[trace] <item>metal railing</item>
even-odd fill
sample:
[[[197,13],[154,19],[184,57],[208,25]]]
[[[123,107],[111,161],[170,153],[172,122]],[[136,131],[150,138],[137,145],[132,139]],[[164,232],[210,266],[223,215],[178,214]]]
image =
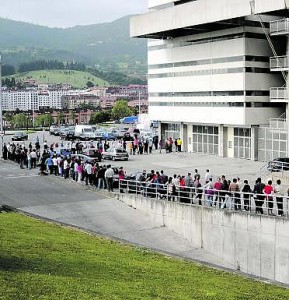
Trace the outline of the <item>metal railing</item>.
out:
[[[288,91],[286,87],[273,87],[271,88],[270,89],[270,101],[276,101],[280,102],[284,101],[287,102],[289,98],[288,95]]]
[[[164,201],[170,201],[182,203],[189,205],[198,205],[210,207],[217,209],[225,209],[229,210],[268,215],[277,216],[289,217],[289,197],[284,195],[247,193],[239,191],[233,191],[209,189],[201,187],[185,187],[176,186],[174,189],[171,185],[127,180],[121,180],[119,183],[119,192],[137,195],[147,198],[153,198],[160,199]]]
[[[271,21],[270,24],[270,33],[271,35],[278,34],[288,34],[289,32],[289,19],[287,18],[283,19],[282,19]]]
[[[285,70],[283,69],[288,70],[289,66],[289,62],[288,57],[286,54],[285,56],[281,56],[271,57],[270,60],[270,67],[271,71],[272,69],[281,70],[279,69]]]

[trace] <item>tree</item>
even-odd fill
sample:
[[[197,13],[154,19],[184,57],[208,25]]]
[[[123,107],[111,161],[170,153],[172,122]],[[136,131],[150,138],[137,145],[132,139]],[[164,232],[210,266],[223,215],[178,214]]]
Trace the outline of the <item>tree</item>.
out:
[[[73,126],[75,124],[76,114],[74,111],[75,110],[71,110],[69,116],[70,121],[71,119]]]
[[[61,110],[59,113],[58,111],[57,118],[57,123],[60,125],[64,123],[65,121],[65,116],[63,112]]]
[[[29,120],[28,116],[22,113],[14,115],[12,121],[15,127],[18,128],[25,128],[27,126],[27,122],[29,122]]]
[[[91,81],[87,81],[86,86],[88,87],[86,88],[90,88],[94,87],[94,83]]]
[[[42,114],[37,116],[35,122],[37,127],[38,126],[45,127],[45,126],[49,126],[54,122],[53,117],[49,114]]]
[[[101,112],[97,112],[92,115],[89,123],[92,124],[97,124],[107,122],[111,120],[111,112],[109,111],[99,111]]]
[[[125,100],[121,100],[117,101],[112,110],[112,119],[114,120],[118,120],[127,116],[129,116],[133,114],[133,110],[129,107],[128,106],[128,102]]]

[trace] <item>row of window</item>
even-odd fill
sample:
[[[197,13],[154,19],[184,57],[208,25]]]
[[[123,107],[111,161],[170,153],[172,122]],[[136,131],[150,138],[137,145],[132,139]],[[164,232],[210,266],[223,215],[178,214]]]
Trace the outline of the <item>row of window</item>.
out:
[[[243,33],[236,33],[215,37],[211,37],[199,39],[188,41],[174,41],[174,43],[168,43],[160,45],[149,46],[149,51],[159,50],[171,48],[177,48],[195,45],[212,43],[214,42],[230,40],[244,38],[263,39],[265,40],[266,38],[264,34],[247,32]]]
[[[165,107],[163,106],[170,107],[242,107],[246,108],[253,107],[257,108],[264,107],[277,107],[279,103],[261,102],[158,102],[154,102],[150,101],[149,106],[154,107]]]
[[[169,63],[157,64],[149,65],[149,70],[155,69],[168,68],[181,67],[194,66],[198,66],[210,64],[224,63],[233,62],[253,62],[251,61],[260,62],[264,62],[269,63],[269,59],[268,57],[260,56],[256,56],[242,55],[244,56],[223,57],[219,58],[203,59],[190,61],[186,61]]]
[[[269,96],[269,91],[199,91],[197,92],[169,92],[153,93],[149,93],[149,97],[197,97],[228,96]]]
[[[148,77],[149,79],[160,78],[181,77],[194,76],[215,75],[219,74],[246,73],[264,73],[268,74],[271,73],[269,68],[259,68],[247,67],[245,68],[230,68],[218,69],[198,70],[193,71],[173,72],[167,73],[149,74]]]

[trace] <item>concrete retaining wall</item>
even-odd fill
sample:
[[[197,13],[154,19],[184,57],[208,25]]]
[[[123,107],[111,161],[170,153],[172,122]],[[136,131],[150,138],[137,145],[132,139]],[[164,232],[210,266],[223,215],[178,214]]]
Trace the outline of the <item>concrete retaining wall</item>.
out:
[[[159,223],[179,234],[190,241],[196,248],[202,248],[206,251],[216,256],[216,259],[221,259],[230,264],[242,272],[285,284],[289,284],[289,219],[277,218],[267,216],[253,215],[246,213],[236,213],[232,211],[219,210],[208,207],[198,206],[192,206],[179,203],[147,198],[125,194],[118,194],[119,200],[126,203],[134,208],[142,211],[150,215]]]

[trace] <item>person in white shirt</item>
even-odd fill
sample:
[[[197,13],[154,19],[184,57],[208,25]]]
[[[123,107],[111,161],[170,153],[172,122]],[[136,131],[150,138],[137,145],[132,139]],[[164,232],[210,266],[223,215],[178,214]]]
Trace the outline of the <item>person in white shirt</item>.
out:
[[[107,187],[108,191],[112,191],[113,193],[113,179],[114,171],[111,166],[112,165],[108,165],[107,168],[107,170],[105,172],[105,178],[107,183]]]
[[[207,169],[205,175],[205,183],[208,183],[213,176],[211,175],[213,174],[211,174],[209,169]]]
[[[92,182],[92,164],[90,162],[86,162],[85,166],[86,178],[86,185],[88,185],[88,182],[91,186]]]

